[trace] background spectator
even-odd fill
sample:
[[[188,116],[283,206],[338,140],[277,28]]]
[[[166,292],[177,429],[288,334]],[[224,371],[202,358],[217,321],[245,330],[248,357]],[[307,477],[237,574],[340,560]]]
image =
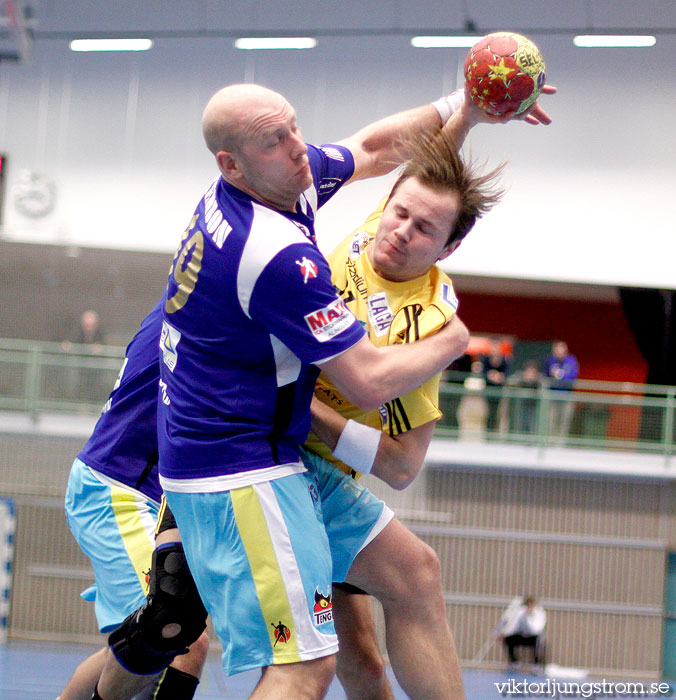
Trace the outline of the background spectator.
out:
[[[543,667],[545,662],[544,653],[544,631],[546,624],[546,612],[536,601],[533,596],[527,595],[513,600],[503,614],[498,624],[497,633],[502,640],[508,655],[508,661],[510,669],[514,669],[520,660],[517,651],[520,647],[530,648],[532,657],[532,661],[535,665]]]
[[[570,392],[579,372],[579,366],[576,357],[570,353],[566,342],[558,340],[553,343],[552,354],[547,358],[542,372],[548,380],[551,390],[558,392]],[[568,398],[563,398],[565,394],[553,395],[550,407],[550,427],[552,435],[563,437],[567,435],[575,403]]]
[[[499,430],[500,424],[499,408],[502,395],[501,390],[505,383],[509,369],[507,360],[502,351],[500,341],[493,339],[491,343],[490,352],[482,357],[482,375],[485,379],[487,391],[486,396],[487,415],[486,420],[486,429],[489,435]]]
[[[454,393],[444,393],[440,395],[446,425],[450,428],[455,429],[459,429],[459,424],[457,412],[463,395],[462,387],[467,376],[471,373],[472,367],[472,360],[470,354],[466,353],[452,362],[444,373],[443,378],[446,383],[453,385]]]
[[[61,342],[63,349],[68,352],[76,352],[83,355],[82,361],[86,361],[86,355],[100,355],[105,341],[105,335],[101,326],[99,314],[90,308],[82,313],[77,328],[71,333],[70,337]],[[103,382],[103,372],[97,368],[77,367],[70,381],[70,393],[75,399],[90,401],[104,401],[107,391],[107,386]],[[75,344],[87,346],[85,348],[75,347]]]
[[[533,395],[521,396],[514,400],[511,415],[511,427],[514,432],[525,434],[534,434],[536,430],[538,399],[536,392],[541,383],[541,374],[538,367],[538,363],[534,360],[529,360],[514,379],[515,386],[529,390]]]

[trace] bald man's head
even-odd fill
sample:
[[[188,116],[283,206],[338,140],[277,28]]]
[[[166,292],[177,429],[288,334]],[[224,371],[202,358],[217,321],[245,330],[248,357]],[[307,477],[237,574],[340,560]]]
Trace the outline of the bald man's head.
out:
[[[255,132],[256,120],[260,114],[272,108],[281,108],[288,104],[283,96],[265,87],[253,84],[235,84],[223,88],[213,95],[205,108],[202,119],[203,135],[208,149],[215,155],[222,150],[237,151],[247,133]]]

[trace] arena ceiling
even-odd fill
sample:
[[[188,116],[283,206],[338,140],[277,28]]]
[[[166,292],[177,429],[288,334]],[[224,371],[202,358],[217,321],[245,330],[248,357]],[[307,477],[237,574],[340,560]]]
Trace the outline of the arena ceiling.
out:
[[[90,0],[71,0],[67,3],[50,0],[2,0],[0,23],[0,60],[29,60],[32,43],[44,39],[92,37],[108,38],[142,33],[150,38],[195,36],[285,35],[311,32],[316,36],[338,36],[464,33],[469,29],[479,34],[500,29],[509,29],[528,34],[627,33],[676,34],[676,2],[669,0],[554,0],[460,0],[454,3],[447,0],[347,0],[341,3],[312,0],[194,0],[188,3],[181,0],[117,0],[113,3],[103,3]]]

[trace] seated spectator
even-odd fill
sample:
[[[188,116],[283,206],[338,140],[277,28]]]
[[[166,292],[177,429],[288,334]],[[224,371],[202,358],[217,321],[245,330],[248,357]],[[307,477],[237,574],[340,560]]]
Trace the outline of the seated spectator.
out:
[[[546,612],[536,601],[533,596],[529,595],[519,599],[514,599],[503,614],[497,628],[497,634],[503,641],[508,657],[509,669],[513,670],[520,660],[516,651],[522,647],[530,649],[533,664],[543,667],[545,662],[544,653],[544,631],[546,623]]]

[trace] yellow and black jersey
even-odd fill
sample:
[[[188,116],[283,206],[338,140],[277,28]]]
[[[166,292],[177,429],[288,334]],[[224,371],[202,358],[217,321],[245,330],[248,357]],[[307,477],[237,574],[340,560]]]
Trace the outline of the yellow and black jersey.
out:
[[[384,199],[361,227],[344,239],[328,257],[333,282],[343,300],[368,332],[370,339],[376,346],[413,342],[437,331],[455,314],[458,304],[450,278],[434,265],[427,274],[406,282],[393,282],[382,278],[373,270],[366,251],[374,237],[385,202]],[[318,380],[315,391],[317,397],[346,417],[386,432],[394,436],[438,419],[442,415],[438,407],[439,374],[418,388],[371,411],[363,411],[346,399],[322,372]],[[335,458],[327,446],[311,432],[305,447],[330,461],[348,473],[354,471]]]

